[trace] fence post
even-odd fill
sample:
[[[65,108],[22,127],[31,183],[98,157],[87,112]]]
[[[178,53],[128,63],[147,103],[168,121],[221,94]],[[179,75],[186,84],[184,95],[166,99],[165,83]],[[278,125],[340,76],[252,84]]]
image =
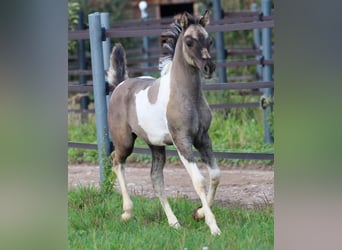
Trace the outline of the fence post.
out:
[[[215,37],[216,57],[218,63],[226,62],[225,61],[224,38],[224,33],[222,32],[216,32]],[[220,0],[213,0],[213,16],[214,20],[218,20],[222,19],[222,11],[221,4]],[[219,83],[223,83],[227,82],[227,77],[226,68],[224,67],[218,67]]]
[[[148,5],[146,1],[140,1],[138,6],[141,12],[141,19],[143,22],[147,20],[149,16],[147,11]],[[144,36],[142,41],[143,43],[144,60],[149,58],[149,51],[148,53],[149,45],[149,37],[145,36]],[[149,62],[145,62],[144,65],[145,68],[147,68],[151,65],[150,64]],[[145,72],[144,75],[148,75],[148,72]]]
[[[109,37],[108,37],[104,40],[106,41],[102,41],[102,47],[103,57],[104,67],[105,73],[109,68],[110,59],[111,49],[111,42]],[[106,30],[110,28],[110,22],[109,13],[107,12],[101,12],[100,15],[101,24],[102,28]],[[106,97],[106,101],[107,107],[108,107],[110,99],[112,93],[110,91]],[[110,147],[110,151],[113,151],[113,146],[112,139],[110,134],[109,132]],[[106,120],[107,122],[107,117]]]
[[[102,40],[102,47],[104,66],[104,70],[107,71],[109,67],[110,53],[110,47],[111,49],[110,42],[110,38],[106,38],[103,42]],[[101,27],[105,29],[109,29],[110,27],[109,13],[107,12],[102,12],[104,13],[100,13]]]
[[[254,46],[256,50],[259,50],[261,47],[261,38],[260,29],[253,29],[253,36]],[[258,64],[256,67],[257,71],[257,80],[260,80],[262,76],[262,65]],[[252,3],[251,6],[251,11],[253,12],[257,12],[258,10],[258,6],[256,3]],[[256,55],[256,60],[258,60],[259,61],[261,57],[260,55]]]
[[[81,70],[85,70],[86,68],[85,44],[85,42],[83,39],[80,39],[79,41],[78,39],[78,57],[79,69]],[[89,96],[82,96],[80,99],[80,108],[82,112],[81,115],[81,123],[83,123],[87,121],[88,114],[83,112],[83,111],[88,109],[89,101],[90,103]],[[84,14],[83,12],[80,8],[78,11],[78,28],[79,30],[83,30],[85,29],[84,18]],[[81,85],[85,85],[87,80],[85,75],[80,74],[82,75],[79,75],[79,82]]]
[[[262,28],[262,53],[264,60],[270,60],[272,57],[272,49],[271,32],[271,28]],[[270,127],[269,120],[271,113],[273,109],[272,106],[267,106],[264,110],[264,139],[266,143],[273,143],[274,139],[271,132]],[[263,16],[271,16],[271,0],[261,0],[261,4]],[[268,64],[269,65],[264,65],[263,70],[263,81],[267,82],[272,80],[272,65]],[[271,99],[273,95],[273,89],[269,88],[264,88],[262,91],[266,99]]]
[[[101,183],[104,181],[104,167],[106,158],[110,155],[110,146],[108,133],[107,116],[106,86],[105,80],[104,69],[104,61],[103,56],[102,45],[103,31],[101,25],[100,14],[97,12],[88,15],[89,25],[90,42],[91,54],[92,70],[93,80],[94,96],[95,108],[96,122],[97,142],[99,162],[100,179]]]

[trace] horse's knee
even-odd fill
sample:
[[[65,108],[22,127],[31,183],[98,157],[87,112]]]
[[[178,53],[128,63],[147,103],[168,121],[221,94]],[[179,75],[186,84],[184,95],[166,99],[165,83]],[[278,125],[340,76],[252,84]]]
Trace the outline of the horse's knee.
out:
[[[212,183],[218,185],[220,181],[221,175],[221,171],[218,167],[216,168],[210,169],[209,173],[210,177]]]

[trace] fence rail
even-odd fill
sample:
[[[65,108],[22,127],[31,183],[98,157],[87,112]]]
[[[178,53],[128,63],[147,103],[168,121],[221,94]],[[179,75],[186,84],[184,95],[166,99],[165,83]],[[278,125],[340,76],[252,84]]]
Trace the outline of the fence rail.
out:
[[[227,32],[231,31],[265,29],[274,27],[274,20],[272,15],[265,15],[260,12],[235,12],[225,13],[224,19],[214,21],[213,19],[207,28],[208,32]],[[161,33],[167,29],[172,20],[173,19],[150,19],[143,22],[140,20],[133,20],[115,23],[109,28],[103,29],[102,38],[114,38],[143,37],[150,36],[159,37]],[[226,55],[230,56],[247,56],[254,57],[254,59],[217,62],[217,67],[233,67],[257,65],[265,68],[274,64],[273,59],[269,57],[263,58],[264,48],[252,47],[246,48],[225,48]],[[156,72],[160,70],[156,67],[133,67],[134,64],[153,62],[157,62],[158,57],[153,55],[161,52],[159,48],[151,48],[147,50],[139,48],[125,51],[128,56],[136,54],[150,53],[150,58],[128,58],[129,73]],[[202,89],[211,91],[220,90],[268,89],[274,87],[274,82],[269,80],[263,80],[263,81],[228,83],[204,84]],[[214,152],[215,157],[220,158],[255,160],[274,160],[274,155],[271,153],[252,153],[218,152]],[[259,102],[252,102],[248,103],[238,103],[210,104],[212,109],[259,107]],[[93,92],[94,88],[91,80],[86,84],[81,85],[75,84],[69,84],[68,88],[69,92],[78,92],[80,93]],[[69,40],[81,40],[90,39],[89,30],[75,30],[68,33]],[[86,149],[99,150],[98,144],[75,142],[68,142],[69,148],[81,148]],[[69,70],[69,76],[92,76],[92,70]],[[135,148],[133,152],[143,154],[150,154],[149,148]],[[84,113],[93,113],[95,110],[77,110],[73,109],[69,112]],[[166,150],[167,155],[177,155],[177,151],[173,150]],[[112,90],[110,86],[106,83],[106,95]],[[78,58],[77,57],[69,59],[74,60]],[[194,155],[198,156],[197,151]]]
[[[152,19],[142,22],[141,20],[127,21],[122,22],[121,25],[115,24],[110,29],[106,30],[105,35],[107,37],[113,38],[114,37],[118,38],[127,37],[160,36],[161,33],[167,29],[172,19]],[[265,28],[270,28],[274,27],[274,23],[273,16],[264,16],[257,12],[252,12],[250,16],[239,17],[225,16],[225,18],[220,20],[211,20],[210,24],[207,28],[208,32],[224,32],[241,30],[245,30]],[[68,32],[68,39],[70,40],[89,39],[89,30],[74,30]]]
[[[274,64],[274,60],[263,60],[261,57],[261,60],[247,60],[237,61],[221,62],[217,62],[216,65],[218,67],[234,67],[241,66],[262,65],[270,65]],[[160,71],[158,67],[154,66],[155,67],[130,67],[128,71],[132,74],[137,73],[147,72],[150,73],[154,72],[158,72]],[[88,76],[92,75],[92,71],[90,70],[81,70],[77,69],[79,70],[69,70],[68,73],[70,76],[83,75]],[[156,61],[155,58],[151,59],[147,59],[139,58],[141,59],[136,59],[136,61],[132,60],[131,63],[144,62],[149,62]]]
[[[268,82],[256,82],[234,83],[225,83],[207,84],[203,84],[202,87],[203,90],[232,90],[251,89],[268,88],[272,88],[274,87],[274,83],[275,82],[272,81]],[[68,91],[71,92],[78,92],[82,93],[87,92],[92,92],[93,90],[93,85],[91,84],[88,84],[84,85],[69,85],[68,87]],[[107,87],[107,94],[115,89],[110,85],[108,86]]]
[[[255,153],[233,152],[214,152],[214,156],[217,158],[224,159],[230,158],[229,159],[255,160],[274,160],[274,154],[272,153]],[[90,143],[74,142],[68,142],[68,147],[71,148],[79,148],[93,150],[97,150],[97,144]],[[133,153],[140,154],[146,154],[150,155],[151,154],[150,149],[146,148],[136,147],[133,149]],[[177,156],[178,154],[176,150],[172,150],[168,149],[166,151],[166,155],[169,156]],[[196,157],[200,157],[198,152],[194,150],[194,156]]]

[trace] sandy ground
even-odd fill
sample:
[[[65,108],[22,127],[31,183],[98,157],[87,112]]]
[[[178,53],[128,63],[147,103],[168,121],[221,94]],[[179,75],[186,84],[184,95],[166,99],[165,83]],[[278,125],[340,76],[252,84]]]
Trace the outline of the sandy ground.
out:
[[[266,204],[273,204],[274,200],[274,172],[272,166],[249,165],[236,167],[227,165],[228,166],[220,166],[222,172],[221,181],[218,188],[215,201],[223,205],[232,206],[238,206],[249,207],[262,206]],[[199,200],[197,195],[192,185],[191,179],[183,166],[177,162],[172,164],[166,164],[164,170],[165,186],[166,194],[170,197],[185,197],[194,200]],[[155,197],[150,178],[150,168],[148,165],[132,163],[127,165],[126,170],[126,178],[128,187],[130,194],[147,197]],[[90,185],[99,186],[99,167],[92,165],[68,165],[68,182],[69,188],[74,188],[80,185],[85,186]],[[205,166],[199,165],[202,173],[208,181],[208,176]],[[117,181],[115,187],[120,190]]]

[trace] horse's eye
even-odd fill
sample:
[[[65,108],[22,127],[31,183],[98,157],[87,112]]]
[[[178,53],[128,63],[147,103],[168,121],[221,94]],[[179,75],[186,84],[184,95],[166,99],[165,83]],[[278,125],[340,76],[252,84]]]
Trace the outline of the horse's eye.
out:
[[[193,41],[189,39],[189,40],[186,41],[186,45],[191,48],[193,45]]]

